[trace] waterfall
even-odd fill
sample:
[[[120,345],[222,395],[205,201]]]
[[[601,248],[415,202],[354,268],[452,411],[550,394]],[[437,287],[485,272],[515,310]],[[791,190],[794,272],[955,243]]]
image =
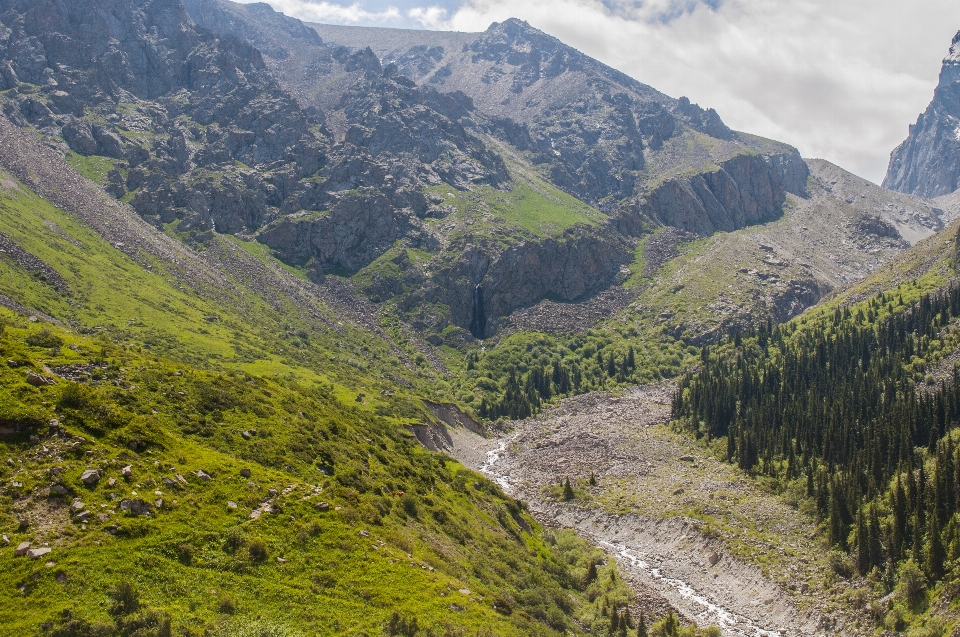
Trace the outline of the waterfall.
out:
[[[473,336],[478,339],[483,339],[485,335],[486,320],[483,303],[483,290],[481,284],[478,283],[474,289],[473,298],[473,313],[470,327],[470,331]]]

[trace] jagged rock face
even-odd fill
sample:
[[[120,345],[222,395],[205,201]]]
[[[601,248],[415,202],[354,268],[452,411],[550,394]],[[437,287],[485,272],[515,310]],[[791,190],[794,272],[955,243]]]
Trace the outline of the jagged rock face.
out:
[[[892,152],[890,162],[883,186],[895,190],[930,198],[949,194],[960,188],[960,32],[954,37],[948,56],[944,59],[938,85],[932,101],[914,125],[910,126],[908,138]]]
[[[777,217],[786,192],[802,193],[806,168],[792,148],[730,131],[714,111],[663,95],[515,19],[496,24],[482,34],[385,35],[394,40],[389,56],[374,48],[326,41],[312,29],[263,5],[210,0],[86,0],[77,2],[0,0],[0,84],[11,89],[0,100],[3,110],[21,126],[31,125],[66,151],[111,160],[102,184],[112,196],[124,199],[155,225],[170,224],[202,241],[210,229],[260,240],[285,262],[304,267],[311,277],[358,275],[390,251],[397,268],[383,268],[361,286],[372,299],[397,298],[400,311],[439,332],[451,322],[480,336],[492,335],[511,311],[548,298],[571,301],[611,286],[632,257],[637,238],[658,221],[705,235]],[[536,232],[516,225],[473,233],[464,218],[457,224],[437,223],[450,212],[431,204],[437,186],[485,194],[486,218],[477,223],[507,224],[487,206],[519,185],[514,169],[528,181],[559,188],[599,208],[599,218],[556,232]],[[408,38],[438,38],[438,44],[409,43]],[[409,247],[421,252],[414,263],[405,253]]]
[[[368,45],[417,83],[449,91],[460,91],[473,99],[479,112],[488,117],[487,130],[522,150],[532,152],[531,162],[544,168],[552,182],[585,201],[609,211],[615,208],[618,201],[633,196],[650,177],[643,149],[660,150],[666,141],[690,129],[728,142],[736,136],[712,109],[705,110],[685,98],[674,100],[585,55],[520,20],[510,19],[478,34],[439,34],[429,43],[430,36],[413,32],[377,30],[375,34],[354,28],[313,25],[330,41],[358,48]]]
[[[314,174],[323,163],[327,141],[312,130],[304,114],[271,76],[258,50],[240,40],[194,27],[179,0],[86,0],[71,2],[5,0],[0,5],[0,22],[6,27],[0,35],[0,65],[8,69],[6,113],[22,123],[30,122],[51,135],[60,134],[70,150],[82,155],[101,155],[119,160],[108,177],[107,190],[117,197],[128,195],[138,213],[158,223],[184,219],[187,227],[216,228],[227,233],[258,229],[301,179]],[[263,176],[265,165],[275,170]]]
[[[668,225],[706,236],[718,231],[731,231],[750,225],[778,218],[781,214],[787,192],[802,193],[808,173],[807,166],[798,154],[791,156],[764,157],[757,155],[741,155],[724,162],[716,171],[703,173],[687,178],[670,180],[651,192],[640,208],[650,217]]]

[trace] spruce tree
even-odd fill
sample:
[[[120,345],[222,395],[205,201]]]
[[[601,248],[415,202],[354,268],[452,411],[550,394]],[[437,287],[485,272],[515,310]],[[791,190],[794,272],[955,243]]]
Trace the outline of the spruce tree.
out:
[[[591,560],[585,579],[585,586],[588,585],[597,579],[597,571],[595,562]]]
[[[563,500],[568,501],[574,499],[575,495],[570,483],[569,477],[567,477],[564,484],[563,489]]]
[[[641,611],[638,621],[636,637],[649,637],[646,625],[645,614]]]
[[[937,514],[934,511],[930,518],[928,531],[929,541],[929,549],[927,559],[926,568],[928,576],[934,581],[938,581],[943,578],[944,572],[944,566],[946,559],[946,552],[942,543],[941,534],[941,528]]]
[[[857,524],[857,569],[860,574],[865,576],[870,571],[869,544],[868,533],[861,508],[858,513]]]

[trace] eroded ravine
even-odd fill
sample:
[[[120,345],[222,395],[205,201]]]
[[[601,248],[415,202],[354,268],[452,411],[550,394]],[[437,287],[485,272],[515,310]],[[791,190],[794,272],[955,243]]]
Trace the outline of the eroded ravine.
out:
[[[533,419],[512,423],[508,434],[489,441],[464,430],[453,431],[453,453],[469,466],[484,473],[512,495],[527,502],[534,515],[545,524],[572,528],[616,558],[622,573],[642,599],[665,602],[701,626],[716,625],[729,637],[813,636],[828,633],[815,607],[800,611],[789,593],[763,575],[761,569],[731,556],[722,539],[704,537],[696,520],[681,516],[633,513],[627,495],[642,492],[659,501],[657,489],[683,493],[683,487],[674,488],[674,481],[651,490],[645,481],[661,480],[665,472],[678,484],[700,483],[686,488],[709,488],[713,483],[709,466],[713,459],[706,458],[667,436],[651,434],[669,418],[671,386],[660,384],[634,388],[618,396],[603,392],[570,398]],[[601,485],[573,503],[558,502],[545,496],[546,487],[559,484],[568,477],[581,484],[592,473]],[[671,508],[665,498],[664,513]],[[834,624],[830,633],[842,628]]]

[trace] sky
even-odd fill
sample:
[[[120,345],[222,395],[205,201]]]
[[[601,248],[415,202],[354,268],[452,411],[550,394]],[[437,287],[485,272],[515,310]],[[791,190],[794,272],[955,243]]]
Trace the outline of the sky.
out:
[[[366,26],[482,31],[492,24],[514,16],[595,58],[673,97],[685,96],[705,107],[713,107],[731,128],[791,143],[807,158],[824,158],[878,184],[883,180],[891,151],[905,139],[909,128],[931,100],[941,66],[954,34],[960,31],[960,2],[956,0],[523,0],[444,0],[432,3],[421,0],[359,0],[352,2],[301,0],[267,0],[276,10],[307,21]]]

